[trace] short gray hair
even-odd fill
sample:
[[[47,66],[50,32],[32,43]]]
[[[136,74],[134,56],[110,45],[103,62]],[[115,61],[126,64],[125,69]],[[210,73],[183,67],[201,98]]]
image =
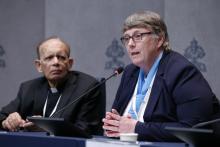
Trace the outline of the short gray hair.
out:
[[[131,15],[127,17],[124,23],[123,28],[123,33],[128,30],[134,28],[145,28],[150,29],[156,34],[160,36],[163,36],[164,38],[165,39],[163,45],[162,43],[162,47],[166,50],[170,50],[171,49],[169,45],[169,38],[166,25],[162,18],[161,19],[160,15],[154,12],[150,11],[141,11],[143,12],[138,12]]]

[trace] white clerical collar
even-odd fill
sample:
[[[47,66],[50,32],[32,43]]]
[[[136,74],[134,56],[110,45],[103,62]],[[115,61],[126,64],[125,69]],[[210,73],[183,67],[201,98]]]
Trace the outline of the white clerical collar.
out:
[[[57,93],[58,91],[56,87],[52,87],[54,88],[50,88],[52,93]]]

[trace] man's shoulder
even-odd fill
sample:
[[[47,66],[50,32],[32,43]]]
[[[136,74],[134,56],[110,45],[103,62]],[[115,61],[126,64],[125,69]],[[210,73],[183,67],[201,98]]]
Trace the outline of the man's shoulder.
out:
[[[41,84],[47,82],[46,78],[44,77],[40,77],[36,78],[22,82],[21,85],[24,86],[32,86]]]
[[[76,79],[83,80],[87,80],[89,82],[97,82],[98,77],[95,77],[86,73],[79,71],[73,70],[75,71],[70,71],[69,74],[71,79],[78,78]]]

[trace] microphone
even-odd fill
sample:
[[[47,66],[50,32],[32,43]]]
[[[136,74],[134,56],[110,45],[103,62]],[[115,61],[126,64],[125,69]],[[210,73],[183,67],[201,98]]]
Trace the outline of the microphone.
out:
[[[117,67],[119,68],[115,69],[114,73],[109,76],[109,77],[102,81],[98,84],[93,87],[87,91],[86,91],[83,93],[78,97],[62,108],[55,112],[49,117],[53,117],[52,118],[57,114],[58,114],[69,107],[76,102],[86,95],[92,91],[96,88],[105,83],[105,82],[113,77],[118,75],[122,73],[124,69],[123,67]]]
[[[219,118],[217,119],[216,119],[204,122],[196,124],[197,125],[192,126],[192,128],[197,128],[205,126],[210,125],[217,122],[220,122],[220,118]]]

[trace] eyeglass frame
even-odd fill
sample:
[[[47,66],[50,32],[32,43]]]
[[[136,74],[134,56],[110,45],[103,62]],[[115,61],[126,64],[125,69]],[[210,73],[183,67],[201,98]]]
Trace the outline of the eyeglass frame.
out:
[[[136,42],[141,41],[144,35],[148,35],[155,34],[153,32],[149,31],[150,32],[136,33],[131,36],[127,35],[121,37],[120,39],[122,43],[122,44],[126,46],[130,40],[131,38],[132,40],[132,41],[136,43]],[[125,36],[126,38],[127,36],[126,40],[127,39],[125,42]]]

